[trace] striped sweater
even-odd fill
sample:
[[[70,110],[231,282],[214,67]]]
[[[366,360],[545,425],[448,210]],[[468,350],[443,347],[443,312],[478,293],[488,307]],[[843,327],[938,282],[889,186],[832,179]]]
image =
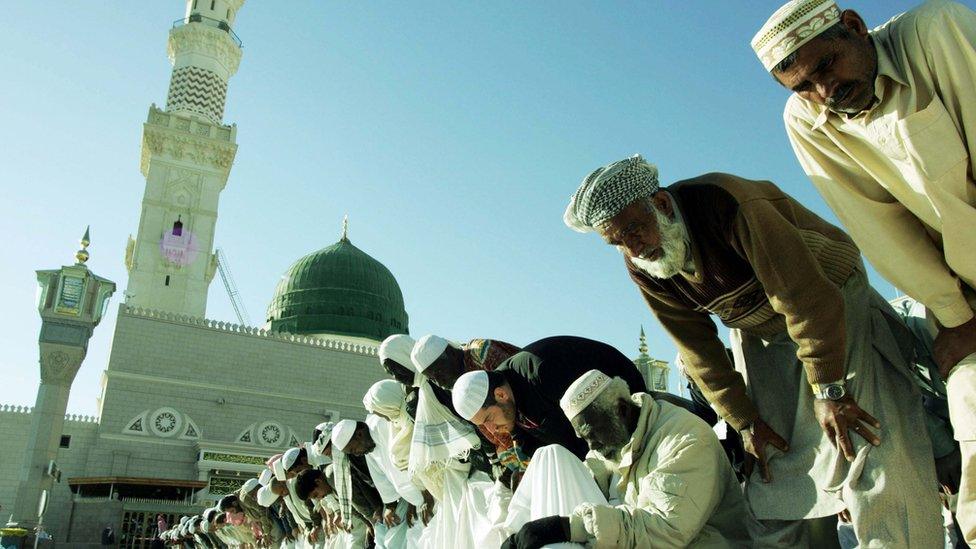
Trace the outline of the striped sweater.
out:
[[[667,188],[688,228],[695,274],[680,274],[668,279],[654,279],[626,260],[628,271],[657,318],[673,338],[690,375],[731,426],[742,430],[758,417],[741,376],[733,369],[710,315],[714,314],[727,326],[765,338],[786,330],[799,347],[797,358],[803,362],[810,384],[841,380],[845,371],[845,333],[844,306],[840,287],[860,264],[860,253],[848,235],[810,211],[769,182],[752,181],[725,174],[713,173],[673,184]]]

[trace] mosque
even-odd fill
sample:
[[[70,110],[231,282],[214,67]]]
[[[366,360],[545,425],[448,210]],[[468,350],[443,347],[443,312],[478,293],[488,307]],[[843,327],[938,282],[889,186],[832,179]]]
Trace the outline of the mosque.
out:
[[[377,345],[390,334],[410,332],[402,291],[390,270],[352,243],[346,229],[337,242],[297,260],[282,276],[272,296],[262,329],[205,318],[208,287],[220,268],[213,246],[220,192],[225,188],[236,153],[236,125],[222,121],[229,79],[236,72],[242,55],[241,42],[231,28],[245,0],[187,0],[186,13],[169,31],[168,52],[173,68],[165,109],[150,106],[144,126],[140,167],[146,183],[139,225],[124,254],[129,278],[114,328],[109,362],[102,375],[97,417],[65,416],[63,427],[52,435],[48,455],[54,457],[43,524],[56,541],[73,545],[97,544],[103,527],[113,525],[117,542],[126,547],[148,546],[159,513],[169,520],[198,512],[258,473],[267,458],[310,438],[313,426],[327,420],[365,417],[360,398],[372,384],[386,376],[377,359]],[[0,410],[0,437],[4,439],[5,459],[0,462],[0,503],[4,517],[29,524],[36,522],[37,498],[24,497],[39,468],[30,461],[45,421],[37,408],[2,406]],[[64,415],[70,384],[52,400],[41,399],[47,382],[43,370],[58,354],[45,354],[44,346],[53,333],[45,324],[41,336],[42,383],[37,402],[47,414]],[[651,387],[667,391],[668,363],[649,358],[642,334],[640,355],[635,361]],[[62,270],[83,269],[87,254],[79,255],[79,264]]]

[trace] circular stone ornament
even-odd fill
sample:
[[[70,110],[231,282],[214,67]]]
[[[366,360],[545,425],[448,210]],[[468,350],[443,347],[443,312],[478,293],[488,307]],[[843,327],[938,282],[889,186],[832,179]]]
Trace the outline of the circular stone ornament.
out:
[[[257,433],[257,438],[260,444],[266,446],[280,446],[284,440],[285,436],[283,427],[276,422],[270,421],[261,424],[258,428]]]
[[[156,435],[162,437],[171,437],[176,435],[180,432],[183,422],[181,415],[177,410],[167,407],[156,409],[150,416],[149,425],[151,431]]]

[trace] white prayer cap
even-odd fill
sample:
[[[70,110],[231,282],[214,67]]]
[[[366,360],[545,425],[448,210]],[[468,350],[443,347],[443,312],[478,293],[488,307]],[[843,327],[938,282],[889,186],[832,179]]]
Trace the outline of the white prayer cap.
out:
[[[489,377],[486,371],[479,370],[466,373],[459,377],[452,390],[452,402],[455,409],[462,418],[470,421],[483,406],[488,395]]]
[[[249,478],[243,485],[243,493],[249,493],[257,487],[261,485],[258,478]]]
[[[412,368],[411,352],[415,344],[415,340],[409,336],[404,334],[395,334],[386,338],[379,347],[378,354],[381,363],[388,359],[390,359],[404,367]]]
[[[334,448],[333,452],[337,450],[341,452],[346,446],[354,435],[357,424],[355,421],[348,419],[343,419],[336,424],[332,432],[331,439]]]
[[[435,360],[441,356],[450,344],[448,340],[432,334],[420,338],[414,346],[411,352],[411,360],[418,372],[423,373]]]
[[[259,482],[262,486],[267,486],[270,482],[273,477],[273,471],[269,468],[265,468],[261,473],[258,478]]]
[[[274,503],[278,498],[279,496],[272,491],[270,486],[264,486],[258,491],[257,496],[257,500],[259,504],[264,507],[268,507]]]
[[[286,472],[283,463],[280,459],[272,463],[271,469],[274,475],[274,478],[280,481],[284,481],[287,480]]]
[[[751,40],[752,47],[766,70],[770,71],[785,58],[839,21],[840,12],[834,0],[791,0],[778,9],[766,22]]]
[[[184,516],[180,518],[179,524],[180,526],[185,525],[190,519],[190,517],[188,516]]]
[[[593,232],[595,228],[616,216],[620,211],[638,199],[653,196],[659,189],[658,169],[649,163],[638,153],[631,157],[597,168],[584,179],[572,197],[564,213],[564,223],[576,232]]]
[[[212,521],[214,515],[218,510],[214,508],[206,508],[202,514],[202,516],[204,521]]]
[[[284,453],[280,461],[282,462],[283,469],[287,472],[296,462],[301,452],[301,448],[295,447],[296,448],[291,448]]]
[[[577,415],[591,403],[610,385],[611,380],[606,374],[594,369],[585,373],[572,383],[561,398],[559,404],[567,418],[571,419]]]

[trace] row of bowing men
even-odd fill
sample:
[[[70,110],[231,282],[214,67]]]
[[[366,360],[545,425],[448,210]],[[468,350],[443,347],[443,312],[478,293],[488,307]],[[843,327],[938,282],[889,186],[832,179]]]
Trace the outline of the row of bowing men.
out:
[[[520,347],[480,338],[461,346],[436,336],[393,336],[380,347],[380,360],[393,379],[378,382],[364,396],[367,420],[320,424],[309,443],[270,460],[268,470],[204,516],[187,518],[169,538],[190,543],[215,524],[248,525],[259,545],[478,547],[535,548],[567,542],[598,547],[944,547],[976,543],[976,182],[976,40],[976,12],[956,1],[930,0],[873,29],[853,10],[840,8],[833,0],[790,0],[763,24],[750,43],[772,80],[792,92],[784,110],[786,134],[801,167],[844,227],[837,227],[772,183],[715,172],[661,186],[657,167],[638,154],[600,167],[582,178],[562,220],[574,231],[596,234],[622,254],[623,269],[678,350],[680,367],[697,397],[691,401],[649,391],[631,361],[604,343],[570,336],[551,337]],[[862,252],[881,275],[924,307],[924,316],[903,318],[870,286]],[[727,342],[720,337],[714,317],[729,329]]]

